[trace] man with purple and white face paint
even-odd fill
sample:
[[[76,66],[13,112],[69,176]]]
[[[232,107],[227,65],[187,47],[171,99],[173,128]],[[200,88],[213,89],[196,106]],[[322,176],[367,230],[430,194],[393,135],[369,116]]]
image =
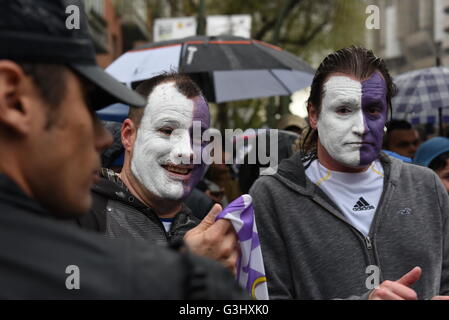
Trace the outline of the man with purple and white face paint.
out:
[[[253,201],[267,278],[269,294],[271,299],[438,299],[449,299],[449,199],[437,176],[430,171],[405,163],[381,153],[384,129],[395,88],[384,62],[367,49],[351,47],[336,51],[325,58],[317,70],[312,85],[308,105],[310,128],[303,133],[301,151],[280,163],[276,175],[261,177],[250,191]]]
[[[221,210],[221,205],[215,205],[201,222],[182,201],[188,196],[204,174],[205,166],[200,158],[205,145],[201,142],[202,133],[210,127],[210,117],[208,104],[196,84],[185,75],[175,74],[164,74],[145,81],[138,86],[136,91],[147,98],[147,107],[139,109],[131,106],[128,118],[124,122],[121,129],[121,139],[125,151],[124,164],[120,175],[104,168],[101,173],[103,179],[93,187],[94,202],[92,214],[79,223],[84,227],[94,229],[114,238],[128,237],[145,239],[153,243],[178,247],[184,243],[194,253],[219,261],[230,270],[234,272],[239,254],[236,234],[230,222],[225,220],[214,221]]]
[[[131,170],[134,177],[153,195],[158,198],[176,201],[187,197],[202,177],[206,166],[195,159],[201,158],[203,148],[200,141],[193,141],[193,123],[200,124],[202,132],[210,128],[210,118],[208,106],[204,98],[200,96],[190,99],[181,94],[176,87],[174,82],[168,82],[160,85],[155,88],[148,98],[148,106],[145,110],[134,146],[131,162]]]
[[[324,148],[324,152],[341,165],[351,168],[364,168],[376,159],[381,149],[384,125],[387,117],[386,86],[385,81],[379,72],[375,72],[370,78],[361,82],[346,74],[333,74],[324,85],[324,95],[322,103],[322,111],[317,121],[315,114],[311,114],[311,120],[318,131],[320,145]]]

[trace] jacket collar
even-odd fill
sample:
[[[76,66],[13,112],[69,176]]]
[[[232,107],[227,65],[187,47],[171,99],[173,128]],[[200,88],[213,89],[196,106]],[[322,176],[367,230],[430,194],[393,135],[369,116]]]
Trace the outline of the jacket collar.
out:
[[[119,201],[132,206],[140,210],[143,209],[147,209],[148,207],[138,199],[130,192],[117,173],[112,170],[105,168],[100,169],[100,174],[101,180],[92,187],[92,191],[106,197],[106,198]]]

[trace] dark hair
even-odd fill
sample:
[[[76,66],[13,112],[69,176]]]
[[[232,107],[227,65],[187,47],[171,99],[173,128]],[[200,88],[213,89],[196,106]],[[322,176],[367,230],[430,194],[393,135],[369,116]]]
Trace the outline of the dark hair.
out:
[[[406,120],[402,120],[392,119],[391,121],[387,122],[386,126],[387,130],[386,134],[384,135],[383,144],[383,148],[388,149],[389,147],[389,134],[395,130],[411,130],[413,129],[411,124],[407,121]]]
[[[320,112],[323,94],[323,87],[325,82],[330,74],[338,72],[356,76],[359,79],[365,79],[372,75],[377,70],[381,73],[386,82],[387,90],[387,94],[386,98],[389,110],[392,112],[391,99],[396,92],[396,88],[388,71],[385,62],[380,58],[375,56],[371,50],[359,47],[352,46],[350,47],[341,49],[330,54],[321,62],[315,74],[311,87],[310,95],[308,101],[308,108],[312,107],[316,109],[318,116]],[[312,151],[316,146],[317,139],[318,135],[316,130],[309,128],[303,132],[302,143],[302,149],[305,151]]]
[[[32,78],[42,97],[50,106],[54,107],[59,106],[66,92],[66,67],[61,64],[46,64],[42,63],[20,62],[16,62],[23,70],[25,74]]]
[[[202,96],[204,97],[201,90],[198,86],[189,76],[185,74],[173,73],[164,73],[144,81],[140,83],[137,87],[135,91],[140,94],[146,98],[151,94],[155,87],[163,83],[170,82],[174,82],[176,87],[178,91],[186,97],[190,99],[198,96]],[[140,126],[140,122],[143,116],[145,108],[138,108],[131,105],[128,116],[134,123],[138,127]]]
[[[386,132],[390,132],[396,130],[408,130],[412,129],[412,126],[408,121],[404,120],[399,120],[393,119],[387,123],[386,126],[388,131]]]
[[[23,62],[15,61],[22,69],[27,76],[31,77],[43,100],[47,103],[49,107],[47,111],[47,122],[45,126],[46,130],[52,126],[54,118],[54,110],[61,104],[62,100],[66,93],[67,87],[67,81],[66,74],[67,68],[62,64],[39,63],[29,62]]]
[[[446,166],[447,159],[449,159],[449,151],[446,151],[435,158],[430,162],[429,167],[431,169],[434,171],[438,171],[444,169]]]

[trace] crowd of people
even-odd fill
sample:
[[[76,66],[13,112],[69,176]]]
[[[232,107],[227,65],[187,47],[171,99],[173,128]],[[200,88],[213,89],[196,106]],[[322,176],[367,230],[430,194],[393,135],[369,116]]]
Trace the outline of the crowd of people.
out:
[[[229,220],[218,218],[224,206],[247,192],[252,200],[268,290],[269,299],[359,299],[382,300],[449,299],[449,138],[435,137],[423,142],[416,130],[406,121],[389,119],[396,88],[383,60],[367,49],[353,46],[330,53],[316,70],[307,104],[308,121],[291,115],[280,118],[276,158],[279,164],[271,174],[261,174],[264,163],[234,165],[217,162],[208,166],[198,159],[208,145],[194,138],[194,123],[204,132],[210,129],[211,117],[208,104],[197,84],[185,74],[165,73],[144,81],[132,92],[97,66],[84,14],[79,29],[66,29],[65,24],[65,1],[29,1],[25,3],[0,0],[0,40],[9,45],[0,47],[0,242],[0,298],[25,299],[250,299],[250,295],[234,280],[240,269],[242,230],[236,230]],[[128,116],[124,123],[103,125],[94,112],[115,102],[131,105]],[[80,286],[67,286],[67,270],[79,269]],[[38,16],[30,20],[29,12]]]

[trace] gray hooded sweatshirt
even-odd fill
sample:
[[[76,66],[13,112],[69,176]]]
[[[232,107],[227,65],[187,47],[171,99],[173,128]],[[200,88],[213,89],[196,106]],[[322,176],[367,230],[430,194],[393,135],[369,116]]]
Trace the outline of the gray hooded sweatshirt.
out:
[[[367,266],[377,266],[380,271],[379,281],[396,280],[416,266],[420,266],[423,271],[422,276],[412,287],[417,293],[419,299],[428,299],[436,295],[449,295],[449,198],[438,177],[430,169],[404,163],[381,153],[379,157],[384,169],[385,178],[381,198],[367,237],[353,227],[326,194],[306,177],[301,157],[299,153],[280,163],[276,175],[260,177],[249,192],[253,198],[257,226],[266,270],[270,299],[366,299],[375,281],[375,271]]]

